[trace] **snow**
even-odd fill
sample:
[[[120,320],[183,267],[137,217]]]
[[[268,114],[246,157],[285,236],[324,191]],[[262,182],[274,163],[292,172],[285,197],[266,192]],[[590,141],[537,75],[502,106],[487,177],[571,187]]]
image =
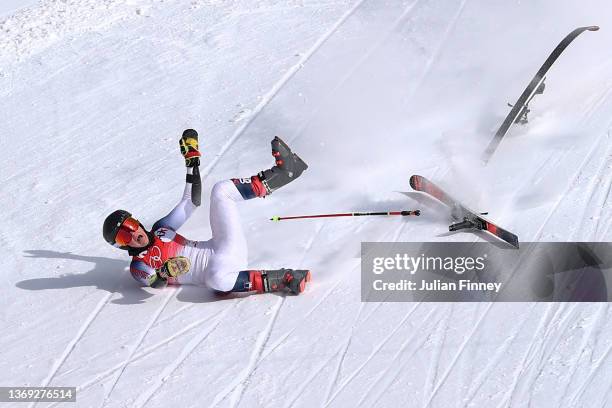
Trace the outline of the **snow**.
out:
[[[17,10],[31,6],[35,5],[38,0],[4,0],[0,5],[0,16],[5,15],[13,14]]]
[[[404,195],[410,174],[424,174],[526,241],[610,241],[612,237],[612,150],[611,7],[607,2],[443,0],[439,1],[273,0],[66,0],[8,1],[0,5],[0,208],[5,219],[0,241],[6,253],[0,310],[1,330],[0,386],[77,386],[77,406],[231,406],[612,407],[612,310],[607,304],[543,303],[360,303],[359,253],[361,241],[481,240],[472,234],[446,235],[447,221],[435,214],[402,220],[395,218],[332,219],[270,223],[270,216],[345,211],[368,211],[419,208],[424,204]],[[183,189],[184,171],[176,140],[186,127],[197,128],[202,136],[204,192],[220,179],[248,176],[272,164],[268,143],[275,134],[284,138],[311,166],[298,181],[268,198],[243,204],[242,213],[250,247],[249,262],[255,268],[306,267],[313,271],[313,282],[301,297],[266,295],[220,300],[201,287],[140,289],[126,271],[128,257],[103,242],[100,229],[105,216],[117,207],[131,210],[148,226],[174,206]],[[568,48],[548,74],[546,92],[533,100],[529,127],[515,127],[486,168],[475,162],[514,101],[557,42],[576,26],[600,24],[601,31],[584,33]],[[208,207],[205,203],[180,232],[191,239],[209,238]]]

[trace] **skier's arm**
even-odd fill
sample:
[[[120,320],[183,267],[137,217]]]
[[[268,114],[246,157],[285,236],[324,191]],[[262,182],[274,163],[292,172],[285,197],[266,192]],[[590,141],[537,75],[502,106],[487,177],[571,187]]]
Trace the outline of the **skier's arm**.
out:
[[[146,286],[157,288],[163,287],[167,284],[170,284],[174,283],[174,278],[169,277],[167,279],[161,276],[155,269],[143,262],[138,260],[133,260],[130,265],[130,271],[132,276],[139,282]]]
[[[177,205],[170,213],[155,223],[153,227],[153,231],[161,227],[166,227],[176,231],[180,228],[191,215],[196,207],[201,204],[201,179],[199,171],[199,159],[201,155],[198,149],[197,131],[189,129],[184,132],[179,144],[181,153],[184,157],[187,170],[186,175],[186,184],[181,201]]]
[[[152,230],[154,231],[161,227],[165,227],[177,231],[186,221],[197,207],[193,202],[199,203],[200,201],[201,189],[194,189],[195,184],[201,185],[200,176],[198,171],[194,171],[197,167],[193,168],[187,168],[186,183],[182,197],[178,204],[164,217],[159,220],[153,225]],[[195,192],[197,197],[193,197]]]

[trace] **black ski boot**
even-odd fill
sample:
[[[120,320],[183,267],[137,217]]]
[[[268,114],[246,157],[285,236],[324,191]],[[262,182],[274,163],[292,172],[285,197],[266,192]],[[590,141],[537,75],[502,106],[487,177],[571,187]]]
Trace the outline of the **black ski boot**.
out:
[[[275,157],[276,165],[270,169],[259,172],[258,174],[249,178],[233,179],[232,180],[245,200],[257,197],[264,197],[270,194],[274,191],[298,178],[308,166],[297,154],[293,153],[286,143],[276,136],[271,142],[272,150],[272,155]]]
[[[270,169],[260,172],[258,175],[268,194],[289,183],[300,176],[304,170],[308,168],[307,164],[296,154],[292,152],[285,142],[277,136],[271,141],[272,155],[275,157],[276,165]]]
[[[264,197],[285,185],[290,183],[301,175],[308,166],[297,154],[293,153],[287,144],[282,141],[280,137],[276,136],[272,140],[272,155],[276,160],[276,165],[270,169],[261,171],[255,176],[238,179],[232,179],[238,190],[245,200],[249,200],[256,197]]]
[[[285,288],[294,294],[301,294],[305,289],[305,284],[311,280],[311,274],[309,270],[294,270],[285,268],[278,270],[260,270],[248,271],[250,284],[248,289],[262,293],[283,291]]]

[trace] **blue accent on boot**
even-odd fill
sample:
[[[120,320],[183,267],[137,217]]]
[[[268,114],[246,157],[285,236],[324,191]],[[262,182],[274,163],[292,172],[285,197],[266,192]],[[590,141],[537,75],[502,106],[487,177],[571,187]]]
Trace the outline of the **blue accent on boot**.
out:
[[[249,179],[232,179],[233,182],[243,198],[243,199],[248,200],[257,197],[255,192],[252,187],[251,180]]]
[[[251,291],[250,275],[250,271],[241,271],[239,273],[235,284],[231,291],[234,292],[246,292]]]

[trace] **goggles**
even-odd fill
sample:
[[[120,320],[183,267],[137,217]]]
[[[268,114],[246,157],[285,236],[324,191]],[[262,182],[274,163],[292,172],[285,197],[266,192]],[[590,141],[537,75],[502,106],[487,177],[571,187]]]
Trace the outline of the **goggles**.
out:
[[[129,216],[120,226],[115,238],[115,244],[119,246],[126,246],[131,242],[132,238],[132,233],[138,230],[139,226],[139,221]]]

